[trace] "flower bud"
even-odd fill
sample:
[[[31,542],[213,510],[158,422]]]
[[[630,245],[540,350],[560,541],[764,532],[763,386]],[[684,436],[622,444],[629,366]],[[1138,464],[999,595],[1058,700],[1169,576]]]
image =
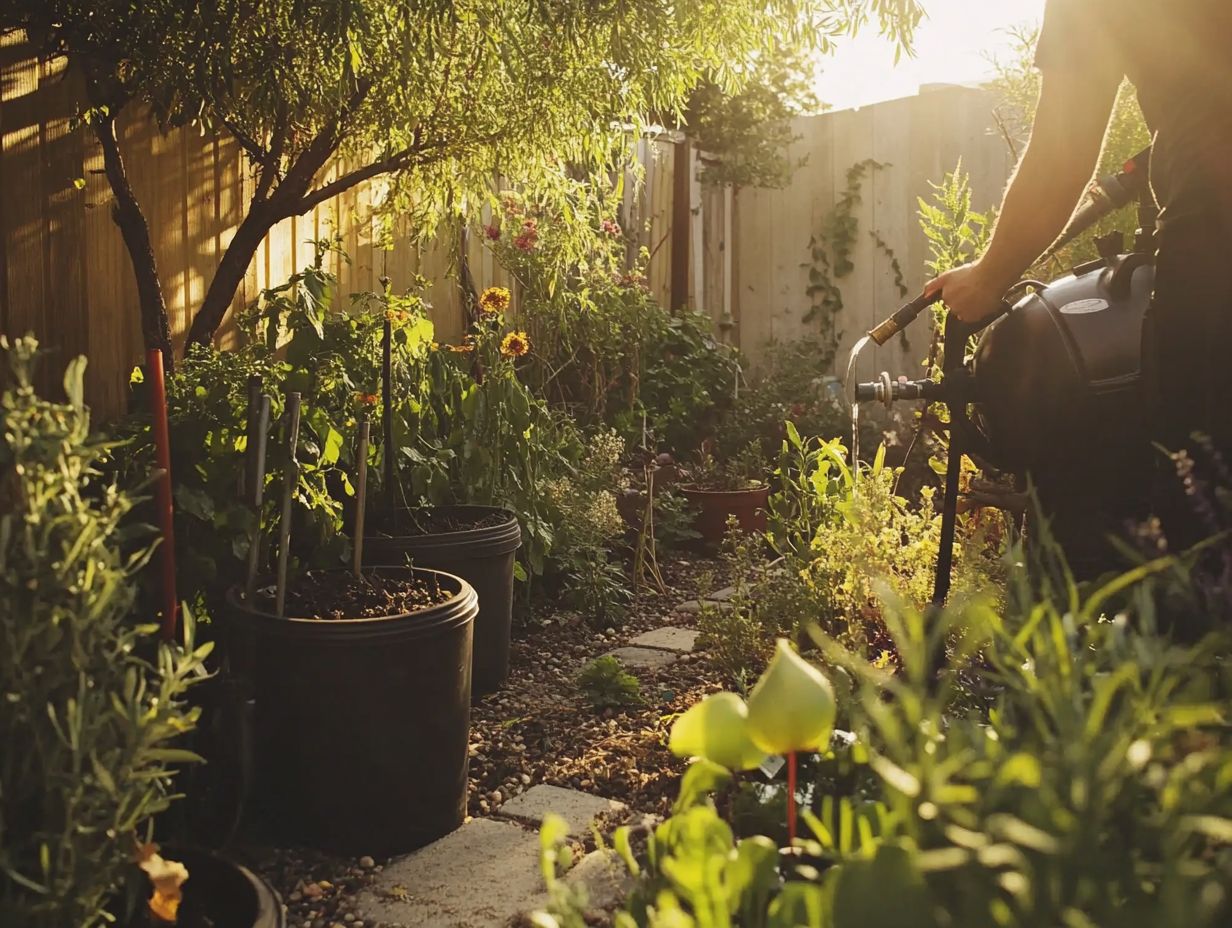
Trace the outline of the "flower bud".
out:
[[[748,733],[759,749],[774,754],[821,750],[828,745],[836,717],[836,704],[831,684],[820,671],[797,654],[786,639],[779,639],[771,663],[750,694],[748,705]]]

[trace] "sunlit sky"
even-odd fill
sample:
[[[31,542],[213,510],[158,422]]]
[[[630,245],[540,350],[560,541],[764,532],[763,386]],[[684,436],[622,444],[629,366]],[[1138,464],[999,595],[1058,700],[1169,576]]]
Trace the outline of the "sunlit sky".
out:
[[[915,94],[921,84],[977,82],[991,75],[988,55],[1004,54],[1010,42],[1003,30],[1010,26],[1039,23],[1045,0],[921,0],[928,16],[917,33],[914,58],[905,57],[895,66],[893,45],[869,28],[853,39],[841,41],[832,56],[820,62],[816,90],[821,100],[837,110]]]

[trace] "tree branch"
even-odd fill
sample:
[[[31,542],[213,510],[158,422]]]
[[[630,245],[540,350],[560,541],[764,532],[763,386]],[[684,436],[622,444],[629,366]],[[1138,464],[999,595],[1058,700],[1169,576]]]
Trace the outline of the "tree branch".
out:
[[[423,151],[424,147],[416,141],[412,146],[394,155],[349,172],[330,182],[306,194],[297,204],[297,210],[300,214],[364,181],[380,175],[409,167]]]

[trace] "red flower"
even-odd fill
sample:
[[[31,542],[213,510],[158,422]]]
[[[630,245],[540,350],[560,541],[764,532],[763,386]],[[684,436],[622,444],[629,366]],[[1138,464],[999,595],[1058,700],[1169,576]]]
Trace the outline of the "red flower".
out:
[[[501,236],[501,231],[496,225],[489,225],[485,227],[486,237],[490,240],[499,240]]]

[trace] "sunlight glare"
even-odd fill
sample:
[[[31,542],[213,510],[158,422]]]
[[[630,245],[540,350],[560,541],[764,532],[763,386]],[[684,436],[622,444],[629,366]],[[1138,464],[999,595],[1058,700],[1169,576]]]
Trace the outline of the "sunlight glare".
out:
[[[832,55],[819,60],[815,88],[822,102],[838,110],[916,94],[921,85],[940,83],[973,83],[989,78],[993,70],[988,57],[1005,54],[1011,44],[1006,28],[1037,25],[1042,17],[1044,0],[923,0],[927,16],[917,32],[914,57],[903,56],[895,66],[893,44],[877,34],[875,29],[867,29],[856,38],[839,40]]]

